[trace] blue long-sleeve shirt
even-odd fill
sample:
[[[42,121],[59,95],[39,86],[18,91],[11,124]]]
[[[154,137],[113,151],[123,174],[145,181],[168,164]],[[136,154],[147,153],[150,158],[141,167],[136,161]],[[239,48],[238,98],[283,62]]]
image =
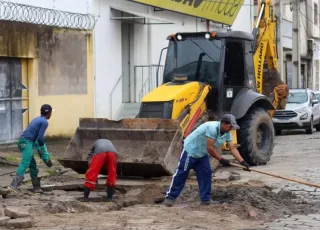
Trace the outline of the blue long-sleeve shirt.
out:
[[[34,142],[37,140],[38,140],[39,145],[42,146],[44,145],[44,134],[48,126],[48,122],[46,118],[44,116],[41,116],[34,118],[28,126],[21,136],[21,138],[27,139],[28,140]]]

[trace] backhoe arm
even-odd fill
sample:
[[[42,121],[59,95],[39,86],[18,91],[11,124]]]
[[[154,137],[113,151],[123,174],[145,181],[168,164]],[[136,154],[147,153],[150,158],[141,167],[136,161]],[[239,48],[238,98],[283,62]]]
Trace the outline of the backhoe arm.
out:
[[[276,49],[275,31],[276,25],[276,19],[273,12],[272,0],[262,0],[259,6],[259,15],[256,21],[255,27],[253,31],[253,35],[255,38],[254,46],[255,44],[254,60],[256,83],[257,92],[258,92],[272,98],[273,105],[275,109],[284,109],[286,104],[286,100],[288,93],[288,87],[281,79],[278,68],[278,61]],[[269,69],[268,73],[264,71],[264,64],[266,60],[268,68]],[[273,110],[269,112],[272,117],[275,111]]]

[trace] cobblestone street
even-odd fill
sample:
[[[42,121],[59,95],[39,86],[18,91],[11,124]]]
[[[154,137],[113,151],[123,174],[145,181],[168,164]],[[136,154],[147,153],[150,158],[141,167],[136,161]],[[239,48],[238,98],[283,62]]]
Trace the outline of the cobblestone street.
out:
[[[295,133],[276,136],[276,142],[273,156],[268,164],[264,166],[255,167],[256,169],[296,179],[302,180],[316,184],[320,184],[320,132],[316,132],[311,135],[306,134],[302,132],[297,132]],[[271,186],[278,187],[273,191],[289,190],[295,193],[298,197],[302,197],[304,203],[315,202],[320,202],[320,189],[272,177],[256,173],[241,172],[241,181],[255,180],[262,180]],[[319,214],[299,215],[288,216],[285,218],[277,220],[271,223],[267,223],[262,226],[257,226],[257,229],[287,230],[288,229],[320,229],[320,209]]]
[[[277,230],[277,229],[281,230],[298,229],[320,229],[320,214],[310,214],[306,216],[302,215],[296,215],[285,217],[287,218],[280,219],[274,222],[267,224],[262,227],[262,229],[273,229]]]

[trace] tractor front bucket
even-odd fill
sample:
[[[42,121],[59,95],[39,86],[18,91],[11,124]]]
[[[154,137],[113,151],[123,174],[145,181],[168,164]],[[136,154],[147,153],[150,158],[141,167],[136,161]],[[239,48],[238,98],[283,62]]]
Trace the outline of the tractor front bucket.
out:
[[[71,140],[63,158],[58,160],[65,168],[70,168],[79,173],[85,173],[88,168],[87,156],[94,141],[100,138],[105,138],[110,140],[114,145],[117,151],[117,173],[119,176],[134,177],[159,177],[172,175],[176,169],[180,156],[182,148],[182,138],[178,121],[169,119],[154,119],[144,118],[124,119],[116,121],[98,118],[81,118],[75,134]],[[99,172],[103,175],[107,175],[107,168],[105,167]]]

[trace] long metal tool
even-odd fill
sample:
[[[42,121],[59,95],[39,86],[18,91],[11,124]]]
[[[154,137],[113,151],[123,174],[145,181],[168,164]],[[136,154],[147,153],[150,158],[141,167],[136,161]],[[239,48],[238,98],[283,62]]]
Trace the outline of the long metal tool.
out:
[[[285,177],[275,174],[270,173],[255,169],[251,168],[250,169],[251,171],[256,172],[267,175],[282,179],[287,180],[298,183],[303,184],[314,187],[319,188],[320,188],[320,185],[318,185],[304,181],[299,180],[286,177]],[[232,163],[229,163],[233,166],[244,169],[245,167],[241,165]]]

